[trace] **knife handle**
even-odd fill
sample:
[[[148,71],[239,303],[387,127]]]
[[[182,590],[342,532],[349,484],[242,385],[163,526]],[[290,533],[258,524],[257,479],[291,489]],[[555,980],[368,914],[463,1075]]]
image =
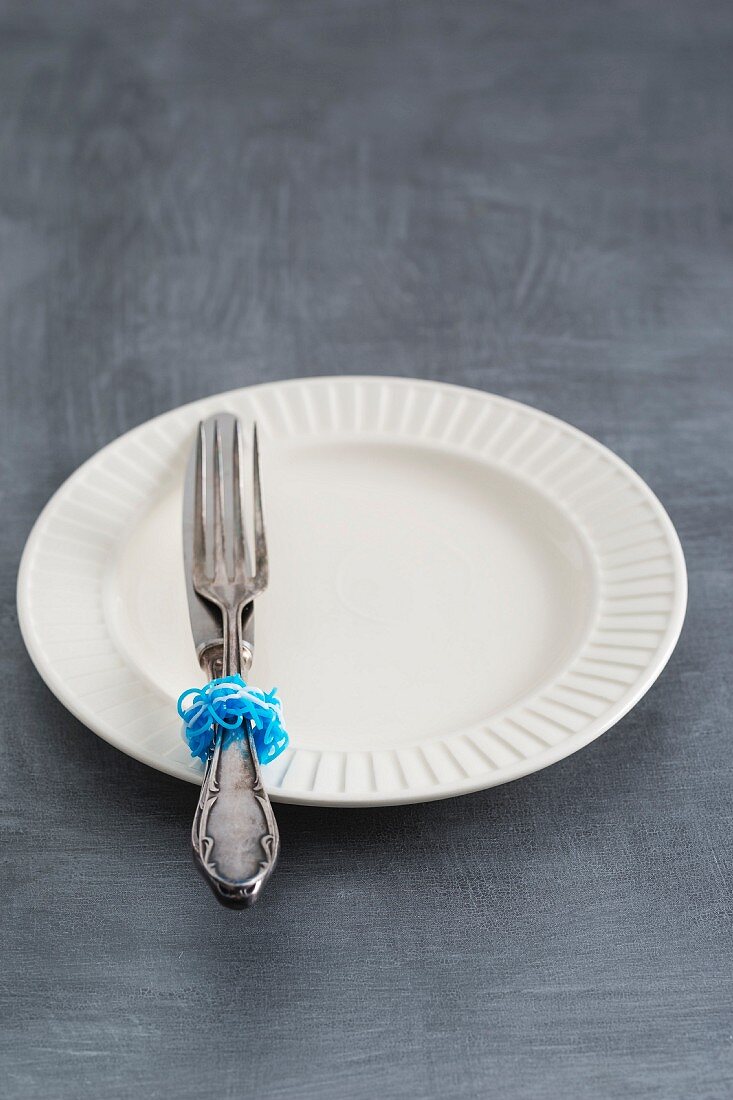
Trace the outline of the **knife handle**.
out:
[[[228,907],[240,909],[252,906],[275,865],[279,848],[279,833],[270,802],[262,783],[259,763],[249,730],[237,739],[232,738],[229,731],[217,727],[214,746],[207,764],[192,830],[192,844],[195,863],[220,902]]]

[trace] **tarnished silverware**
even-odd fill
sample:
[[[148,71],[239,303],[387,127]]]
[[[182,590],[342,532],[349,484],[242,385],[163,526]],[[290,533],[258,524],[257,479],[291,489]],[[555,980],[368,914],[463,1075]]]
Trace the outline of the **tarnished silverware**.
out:
[[[219,414],[200,423],[189,467],[184,505],[184,536],[191,623],[199,661],[206,676],[246,674],[252,659],[254,631],[253,601],[264,591],[268,580],[268,563],[262,506],[257,435],[255,426],[252,447],[252,504],[253,556],[249,554],[244,521],[242,430],[239,420],[229,414]],[[275,865],[279,848],[279,835],[272,807],[262,783],[259,763],[250,732],[238,740],[224,737],[222,727],[217,727],[212,750],[207,764],[192,829],[192,844],[195,862],[221,903],[239,909],[253,904]]]

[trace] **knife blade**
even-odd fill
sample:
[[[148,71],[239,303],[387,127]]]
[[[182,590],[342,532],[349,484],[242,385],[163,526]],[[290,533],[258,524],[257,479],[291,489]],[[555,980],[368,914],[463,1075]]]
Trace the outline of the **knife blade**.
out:
[[[221,613],[213,604],[199,596],[195,590],[192,577],[196,470],[195,448],[192,444],[185,476],[182,518],[182,538],[185,582],[191,629],[197,656],[202,669],[210,678],[222,675],[223,634]],[[254,603],[246,605],[243,614],[242,644],[243,654],[243,670],[246,671],[251,663],[254,650]],[[231,414],[219,413],[214,417],[209,417],[205,424],[216,419],[232,431],[236,418]],[[248,550],[245,546],[246,569],[251,570]],[[213,430],[205,433],[207,439],[213,438]],[[213,455],[206,455],[206,461],[213,461]]]

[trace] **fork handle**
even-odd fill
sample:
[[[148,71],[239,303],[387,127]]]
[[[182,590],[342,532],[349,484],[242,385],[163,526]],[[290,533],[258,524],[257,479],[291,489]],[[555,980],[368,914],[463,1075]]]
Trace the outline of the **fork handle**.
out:
[[[279,833],[270,801],[262,782],[260,767],[249,724],[243,736],[233,738],[220,725],[216,729],[213,749],[207,763],[192,830],[192,845],[195,862],[220,902],[230,907],[240,909],[253,905],[276,862],[279,849]],[[249,664],[242,647],[242,607],[233,610],[223,607],[223,675],[246,673]]]
[[[259,765],[250,732],[236,740],[225,738],[227,731],[217,727],[213,750],[207,764],[192,830],[192,843],[195,862],[220,902],[227,906],[239,909],[251,906],[256,900],[276,861],[279,847],[279,833],[270,802],[262,783]]]

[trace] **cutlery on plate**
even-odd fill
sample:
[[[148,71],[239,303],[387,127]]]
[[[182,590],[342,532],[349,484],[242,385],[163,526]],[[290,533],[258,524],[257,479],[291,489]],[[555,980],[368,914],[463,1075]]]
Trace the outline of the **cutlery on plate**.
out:
[[[183,519],[184,555],[191,625],[199,663],[208,680],[220,676],[246,675],[251,664],[254,645],[254,600],[265,590],[268,578],[268,561],[262,507],[257,434],[254,428],[252,450],[252,501],[253,555],[249,549],[245,531],[242,485],[243,479],[242,427],[239,419],[229,414],[217,414],[200,423],[187,472]],[[192,844],[195,862],[221,904],[238,909],[253,905],[273,868],[279,851],[279,834],[272,807],[262,782],[260,767],[250,729],[239,739],[224,736],[226,731],[218,725],[206,767],[192,829]]]

